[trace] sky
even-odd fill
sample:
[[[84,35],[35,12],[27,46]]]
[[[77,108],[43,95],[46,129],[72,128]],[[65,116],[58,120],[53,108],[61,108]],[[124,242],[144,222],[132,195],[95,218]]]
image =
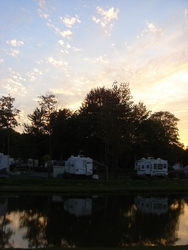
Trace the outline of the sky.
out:
[[[74,110],[78,109],[91,89],[102,87],[111,88],[114,81],[121,83],[129,83],[130,88],[134,103],[143,102],[152,113],[159,111],[169,111],[179,119],[178,125],[180,140],[184,145],[188,147],[188,0],[74,0],[0,0],[0,97],[10,95],[15,99],[14,106],[20,110],[20,123],[27,122],[27,115],[32,113],[38,105],[38,96],[53,93],[58,99],[59,107]],[[22,133],[24,128],[19,128]]]

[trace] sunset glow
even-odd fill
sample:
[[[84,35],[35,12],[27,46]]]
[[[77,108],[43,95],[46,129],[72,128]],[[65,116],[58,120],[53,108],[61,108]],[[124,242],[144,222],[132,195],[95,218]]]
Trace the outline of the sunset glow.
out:
[[[9,94],[16,99],[15,104],[21,111],[21,124],[27,119],[27,115],[33,112],[38,105],[37,96],[51,92],[57,96],[59,106],[69,108],[74,110],[80,107],[86,95],[92,88],[101,87],[111,87],[114,81],[123,82],[129,82],[134,103],[142,101],[151,112],[162,111],[168,111],[174,114],[180,120],[178,124],[180,140],[186,147],[188,143],[188,12],[188,2],[184,0],[169,0],[165,1],[147,0],[140,1],[104,0],[74,0],[70,1],[60,0],[1,0],[0,5],[0,21],[1,25],[0,42],[0,96]]]

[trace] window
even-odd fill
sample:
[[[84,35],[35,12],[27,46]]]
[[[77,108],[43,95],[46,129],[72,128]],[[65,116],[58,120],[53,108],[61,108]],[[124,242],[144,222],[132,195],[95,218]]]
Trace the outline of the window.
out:
[[[158,169],[163,169],[163,164],[158,164]]]

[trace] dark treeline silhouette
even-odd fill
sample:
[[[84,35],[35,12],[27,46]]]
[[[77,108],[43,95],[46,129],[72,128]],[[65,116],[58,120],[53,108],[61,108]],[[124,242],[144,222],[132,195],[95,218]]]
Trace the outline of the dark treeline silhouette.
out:
[[[77,155],[79,150],[83,150],[85,155],[108,166],[116,177],[118,173],[118,168],[128,168],[133,167],[135,160],[144,157],[150,156],[163,158],[168,160],[170,164],[181,162],[185,165],[188,164],[188,149],[185,150],[179,140],[178,127],[177,128],[178,119],[171,113],[167,111],[160,111],[153,113],[147,109],[143,102],[136,104],[133,102],[130,89],[128,83],[120,83],[114,82],[111,88],[100,87],[91,90],[86,96],[80,107],[77,111],[73,112],[69,109],[57,109],[57,97],[50,93],[40,96],[38,104],[33,113],[28,115],[30,123],[22,125],[25,127],[23,133],[16,132],[15,129],[19,124],[17,120],[20,111],[13,106],[14,99],[9,94],[8,98],[4,96],[0,99],[0,152],[7,154],[15,158],[19,157],[23,159],[29,158],[38,159],[41,164],[44,155],[48,155],[52,159],[62,159],[66,160],[70,155]]]

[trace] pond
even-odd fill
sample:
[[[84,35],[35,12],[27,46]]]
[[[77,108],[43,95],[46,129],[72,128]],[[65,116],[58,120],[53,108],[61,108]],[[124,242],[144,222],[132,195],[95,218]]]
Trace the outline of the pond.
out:
[[[0,196],[0,248],[5,248],[9,247],[18,248],[33,248],[54,246],[69,247],[67,246],[86,247],[119,247],[129,245],[188,245],[188,196],[182,195],[154,196],[156,197],[136,195],[138,196],[121,195],[72,196],[72,197],[57,194],[52,196],[40,195],[15,195]]]

